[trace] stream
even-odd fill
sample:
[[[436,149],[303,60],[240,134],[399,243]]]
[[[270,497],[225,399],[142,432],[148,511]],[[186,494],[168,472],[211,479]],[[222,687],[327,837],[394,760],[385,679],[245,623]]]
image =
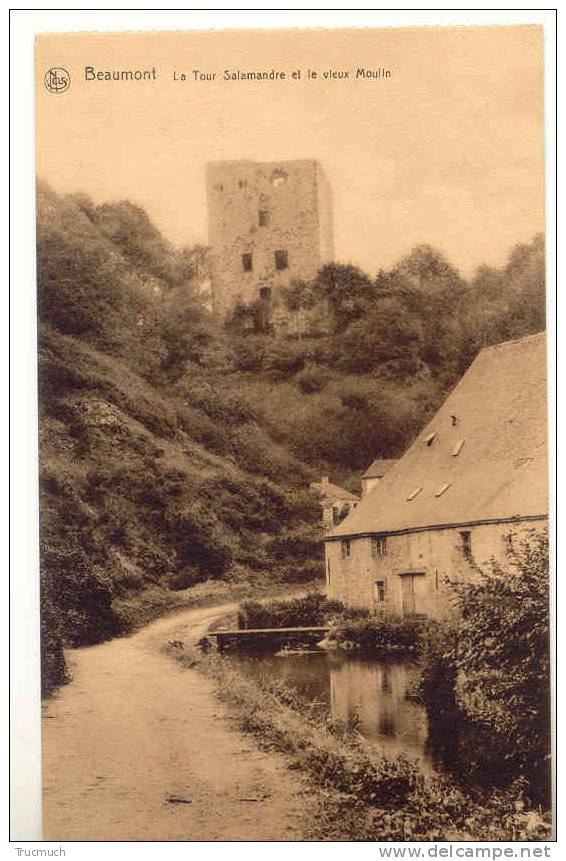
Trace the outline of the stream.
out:
[[[318,706],[332,718],[355,723],[358,730],[367,740],[380,746],[388,756],[393,757],[403,754],[418,761],[424,773],[432,773],[438,764],[431,748],[428,717],[424,708],[409,697],[420,672],[417,665],[411,660],[352,657],[343,653],[306,652],[295,654],[232,655],[229,660],[236,663],[240,671],[247,675],[280,681],[293,690],[310,705]]]

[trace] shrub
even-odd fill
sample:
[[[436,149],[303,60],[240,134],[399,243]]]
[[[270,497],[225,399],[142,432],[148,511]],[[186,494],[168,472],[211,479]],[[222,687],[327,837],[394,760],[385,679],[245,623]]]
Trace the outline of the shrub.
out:
[[[291,372],[296,371],[303,367],[305,360],[305,348],[302,342],[289,340],[282,338],[273,339],[266,343],[263,363],[265,370],[270,370]]]
[[[462,620],[453,654],[460,673],[457,694],[465,710],[475,721],[486,724],[499,738],[508,758],[514,762],[519,773],[528,779],[534,792],[545,794],[548,788],[550,748],[549,590],[548,539],[547,533],[538,534],[534,532],[522,539],[510,540],[509,551],[510,566],[504,570],[496,564],[483,572],[478,582],[454,584],[458,594],[458,606]]]
[[[342,648],[355,648],[375,652],[415,652],[421,647],[422,623],[416,620],[380,617],[365,615],[363,611],[358,614],[348,609],[343,616],[333,621],[333,625],[327,637]]]
[[[329,370],[314,363],[308,363],[295,377],[295,381],[300,390],[305,394],[309,394],[321,391],[327,384],[331,376]]]
[[[242,629],[257,628],[315,627],[324,625],[326,617],[331,613],[338,611],[343,607],[337,602],[332,602],[327,600],[324,595],[318,592],[310,592],[307,596],[285,600],[276,600],[260,604],[255,601],[246,601],[241,604],[238,614],[238,627]]]
[[[61,615],[53,601],[52,590],[45,575],[42,579],[40,595],[41,666],[42,696],[48,696],[59,686],[70,680],[66,665],[63,644],[63,627]]]

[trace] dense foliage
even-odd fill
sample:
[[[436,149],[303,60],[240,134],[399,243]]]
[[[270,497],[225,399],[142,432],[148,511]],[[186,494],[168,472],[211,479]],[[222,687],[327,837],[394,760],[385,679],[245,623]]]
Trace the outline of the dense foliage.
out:
[[[264,331],[263,324],[251,329],[242,307],[230,324],[234,368],[226,383],[248,403],[261,423],[300,458],[344,484],[354,480],[375,457],[399,457],[482,347],[545,329],[545,269],[543,236],[537,236],[529,243],[515,246],[503,268],[481,266],[472,279],[465,280],[440,252],[426,245],[417,247],[390,270],[381,270],[374,279],[352,265],[326,264],[312,283],[295,282],[285,291],[284,302],[292,320],[300,309],[313,321],[306,335],[291,337]]]
[[[527,538],[510,540],[509,554],[511,565],[506,571],[494,564],[490,570],[483,571],[480,582],[457,584],[459,610],[462,618],[453,654],[455,664],[460,673],[456,689],[458,699],[468,715],[494,732],[505,755],[515,769],[543,796],[548,794],[550,747],[549,579],[548,536],[534,533]]]
[[[449,623],[429,624],[423,628],[420,646],[422,669],[420,690],[436,735],[440,759],[456,761],[465,758],[468,765],[463,778],[501,785],[522,779],[530,799],[548,806],[550,795],[550,704],[548,554],[547,534],[534,532],[509,544],[509,566],[504,570],[495,563],[480,572],[474,583],[453,582],[457,597],[458,615]]]

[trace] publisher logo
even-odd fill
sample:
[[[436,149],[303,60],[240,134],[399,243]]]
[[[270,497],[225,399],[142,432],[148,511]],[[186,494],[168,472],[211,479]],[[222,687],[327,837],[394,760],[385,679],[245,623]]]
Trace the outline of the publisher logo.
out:
[[[70,75],[68,71],[61,67],[53,67],[46,72],[44,78],[44,85],[49,92],[58,94],[66,91],[70,85]]]

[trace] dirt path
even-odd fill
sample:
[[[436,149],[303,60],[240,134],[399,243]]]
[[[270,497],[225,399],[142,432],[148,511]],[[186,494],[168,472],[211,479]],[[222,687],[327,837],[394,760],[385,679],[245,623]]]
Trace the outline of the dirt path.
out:
[[[70,652],[73,681],[43,708],[44,837],[49,840],[270,840],[301,839],[310,791],[299,775],[286,770],[284,756],[262,752],[251,738],[241,735],[230,726],[223,705],[214,697],[212,683],[202,674],[184,667],[160,651],[166,640],[180,639],[186,642],[198,639],[214,619],[234,609],[232,605],[188,611],[155,622],[133,636]]]

